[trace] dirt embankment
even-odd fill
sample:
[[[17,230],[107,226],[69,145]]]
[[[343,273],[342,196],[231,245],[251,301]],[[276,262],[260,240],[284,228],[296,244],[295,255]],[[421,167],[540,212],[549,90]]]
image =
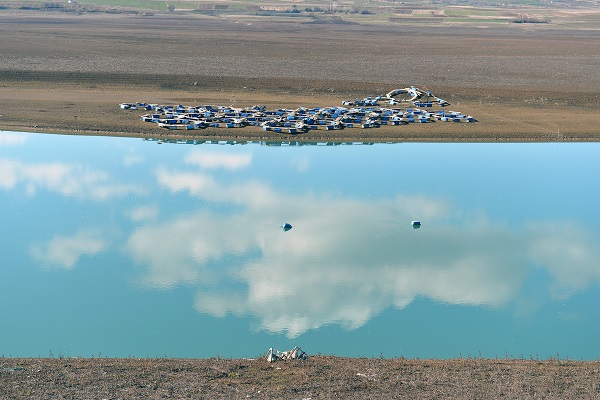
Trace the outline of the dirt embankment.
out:
[[[0,359],[0,397],[7,399],[113,399],[136,398],[157,399],[161,398],[268,399],[365,399],[369,398],[386,399],[405,398],[418,399],[497,399],[502,398],[591,399],[600,397],[600,364],[596,362],[461,359],[447,360],[427,360],[347,358],[315,356],[305,361],[295,360],[268,364],[264,358],[254,360],[182,359]]]

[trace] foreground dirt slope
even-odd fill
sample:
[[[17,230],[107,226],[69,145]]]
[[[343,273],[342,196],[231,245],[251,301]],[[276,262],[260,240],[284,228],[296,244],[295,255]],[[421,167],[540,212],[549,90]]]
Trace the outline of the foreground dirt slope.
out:
[[[382,94],[392,89],[412,85],[426,88],[452,103],[450,109],[472,115],[480,121],[474,124],[431,123],[372,130],[314,131],[309,134],[293,137],[249,129],[221,129],[187,132],[197,138],[283,140],[506,141],[600,140],[600,75],[596,72],[600,61],[600,36],[597,31],[542,27],[504,26],[493,28],[431,26],[420,28],[395,24],[380,26],[290,23],[182,16],[68,15],[0,10],[0,129],[48,132],[143,136],[166,136],[172,134],[139,120],[139,113],[120,111],[117,103],[139,101],[174,104],[212,104],[242,106],[261,104],[271,107],[338,106],[342,100]]]
[[[269,364],[262,358],[254,360],[176,359],[0,359],[0,397],[7,399],[48,399],[207,398],[243,399],[247,398],[318,399],[390,399],[394,398],[427,399],[497,399],[501,398],[590,399],[600,397],[600,364],[595,362],[459,359],[450,360],[356,359],[317,356],[304,361],[298,360]]]

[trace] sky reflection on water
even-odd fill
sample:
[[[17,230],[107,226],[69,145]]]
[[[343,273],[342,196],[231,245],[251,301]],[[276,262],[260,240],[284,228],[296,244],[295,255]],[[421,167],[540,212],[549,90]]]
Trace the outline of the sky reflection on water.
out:
[[[57,136],[0,132],[0,198],[2,202],[4,261],[0,273],[0,317],[9,324],[3,329],[0,353],[25,356],[46,356],[50,350],[72,356],[102,353],[111,356],[255,356],[271,347],[283,349],[301,344],[308,352],[354,356],[453,357],[466,354],[489,356],[565,356],[595,360],[600,354],[597,304],[600,299],[600,219],[596,204],[600,191],[594,180],[600,165],[599,144],[408,144],[320,147],[271,147],[254,144],[230,146],[157,144],[134,139]],[[411,220],[421,220],[422,229],[412,230]],[[295,226],[286,233],[280,227],[285,221]]]

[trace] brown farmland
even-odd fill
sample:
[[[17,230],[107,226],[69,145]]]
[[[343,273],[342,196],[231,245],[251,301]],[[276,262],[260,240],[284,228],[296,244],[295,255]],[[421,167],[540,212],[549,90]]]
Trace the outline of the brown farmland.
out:
[[[270,107],[339,106],[342,100],[373,96],[410,85],[426,88],[452,104],[448,108],[476,117],[477,124],[435,123],[361,130],[316,131],[292,137],[297,140],[451,141],[596,141],[600,139],[600,30],[529,24],[467,26],[399,24],[313,23],[275,19],[174,15],[74,14],[0,10],[0,129],[47,132],[142,136],[167,136],[173,134],[138,119],[142,112],[120,111],[118,103],[140,101],[163,104],[207,104],[245,106],[260,104]],[[196,138],[262,139],[291,140],[291,136],[247,128],[194,130],[191,135]]]

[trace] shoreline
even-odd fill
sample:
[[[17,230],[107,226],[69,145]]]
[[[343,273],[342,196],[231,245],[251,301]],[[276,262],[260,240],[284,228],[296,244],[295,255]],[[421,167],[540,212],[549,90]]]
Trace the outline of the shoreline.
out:
[[[213,140],[420,142],[519,142],[600,141],[600,79],[597,73],[599,40],[596,29],[564,29],[559,26],[490,25],[483,27],[464,25],[426,26],[418,30],[406,24],[310,24],[266,18],[249,22],[235,15],[225,18],[179,16],[174,26],[172,14],[141,17],[118,15],[71,15],[49,12],[0,10],[0,32],[5,39],[0,45],[0,130],[115,136],[160,137]],[[451,104],[444,109],[473,116],[477,123],[438,122],[366,129],[357,128],[290,135],[247,128],[218,128],[175,133],[138,120],[142,112],[123,112],[118,104],[137,102],[192,105],[207,104],[240,107],[263,105],[268,108],[327,107],[341,106],[343,101],[375,96],[412,85],[431,92]]]
[[[0,54],[0,130],[72,134],[199,139],[296,141],[441,142],[521,142],[600,141],[600,77],[597,73],[599,37],[596,29],[515,24],[479,26],[467,25],[425,25],[416,30],[414,25],[397,23],[375,24],[307,24],[293,20],[265,18],[250,21],[235,15],[223,18],[183,15],[128,16],[85,13],[79,16],[53,12],[0,10]],[[336,131],[315,131],[294,135],[239,128],[204,129],[182,134],[152,126],[139,120],[142,113],[124,112],[118,104],[137,102],[192,105],[209,104],[239,107],[263,105],[268,108],[325,107],[340,106],[343,100],[370,97],[414,85],[451,103],[445,109],[473,116],[478,122],[468,124],[445,122],[365,129],[355,128]]]
[[[233,128],[208,128],[189,131],[171,131],[140,120],[145,111],[120,110],[119,103],[133,100],[166,104],[196,105],[201,104],[228,105],[230,93],[206,89],[165,91],[152,87],[117,86],[97,84],[93,89],[59,82],[49,87],[43,82],[5,82],[0,89],[0,130],[46,133],[167,139],[243,141],[306,142],[548,142],[600,142],[600,107],[593,104],[580,107],[549,105],[523,105],[523,100],[497,99],[486,102],[477,98],[477,93],[461,89],[462,98],[453,100],[444,110],[459,111],[473,116],[478,122],[466,123],[444,122],[414,123],[401,126],[382,126],[378,128],[348,128],[341,130],[314,130],[299,134],[276,133],[255,127]],[[235,107],[263,104],[272,107],[340,106],[344,92],[337,96],[324,93],[301,94],[254,91],[250,93],[237,93]],[[557,93],[556,98],[569,99],[571,94]]]
[[[308,360],[293,360],[268,363],[263,357],[256,359],[181,359],[159,358],[150,359],[122,358],[0,358],[0,395],[4,398],[74,398],[83,399],[114,398],[201,398],[205,397],[235,399],[251,398],[260,399],[278,398],[291,399],[331,399],[344,398],[359,399],[376,397],[381,399],[404,398],[439,398],[468,399],[527,398],[538,397],[550,399],[579,398],[596,398],[600,393],[600,361],[498,359],[484,359],[474,358],[443,360],[353,358],[330,356],[309,356]]]

